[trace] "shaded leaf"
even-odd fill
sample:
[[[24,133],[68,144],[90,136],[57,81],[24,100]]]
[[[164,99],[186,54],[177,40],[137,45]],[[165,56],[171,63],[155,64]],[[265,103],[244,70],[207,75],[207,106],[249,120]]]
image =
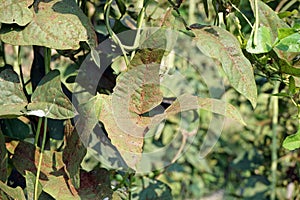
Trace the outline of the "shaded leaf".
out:
[[[236,90],[247,98],[251,103],[254,108],[256,106],[257,96],[257,90],[256,86],[252,67],[250,62],[243,54],[240,48],[240,44],[234,36],[225,30],[219,27],[213,26],[201,26],[197,29],[192,29],[192,31],[196,36],[194,39],[197,43],[198,48],[206,55],[218,60],[222,65],[223,70],[227,76],[230,83]]]
[[[18,76],[13,70],[9,69],[6,69],[0,72],[0,97],[1,95],[0,102],[0,117],[14,116],[18,116],[23,114],[22,110],[24,110],[24,109],[27,104],[27,99],[20,84]]]
[[[74,0],[55,0],[51,1],[39,1],[36,13],[33,5],[30,12],[34,13],[33,20],[25,27],[19,27],[7,25],[2,27],[0,31],[0,38],[6,43],[17,45],[33,45],[44,46],[56,49],[78,49],[80,40],[88,42],[90,46],[96,46],[96,37],[91,24],[80,8],[76,4]]]
[[[24,122],[17,118],[12,118],[14,119],[4,119],[0,122],[2,130],[3,130],[3,134],[12,138],[18,139],[22,140],[26,138],[30,135],[30,129],[29,124],[25,124]]]
[[[279,28],[278,31],[278,39],[280,40],[297,32],[294,28]]]
[[[300,148],[300,131],[296,131],[298,132],[292,135],[289,135],[288,138],[287,136],[283,142],[283,147],[289,150],[294,150]]]
[[[194,96],[192,95],[186,94],[178,97],[165,111],[166,116],[172,115],[189,110],[200,109],[206,110],[214,113],[219,114],[237,121],[244,125],[246,125],[240,114],[236,108],[232,105],[221,100],[209,98],[203,98]]]
[[[33,12],[28,7],[33,4],[34,0],[9,0],[11,1],[4,0],[0,0],[0,22],[10,24],[15,23],[21,26],[24,26],[30,22],[33,18]]]
[[[31,144],[26,142],[21,141],[18,143],[13,143],[14,150],[13,154],[12,161],[17,170],[24,176],[26,175],[24,171],[29,171],[35,174],[37,169],[40,153],[39,148],[35,148],[35,146]],[[44,151],[44,153],[42,159],[41,169],[40,180],[42,185],[48,180],[48,176],[52,173],[57,171],[62,168],[63,168],[64,165],[62,159],[62,152],[61,152]]]
[[[173,199],[170,187],[164,183],[158,180],[154,180],[146,177],[142,177],[141,180],[139,180],[137,184],[138,186],[137,191],[136,189],[132,195],[132,198],[133,200],[138,199],[145,199],[168,200]]]
[[[87,147],[90,140],[90,135],[92,131],[95,127],[99,120],[100,113],[102,108],[102,99],[100,94],[97,94],[97,95],[89,100],[85,103],[79,105],[78,107],[79,115],[80,113],[79,118],[76,123],[76,127],[77,131],[80,135],[82,141]]]
[[[3,191],[5,194],[14,199],[21,200],[26,200],[25,196],[21,187],[19,187],[13,188],[8,186],[4,183],[1,180],[0,182],[0,191]]]
[[[6,182],[7,178],[8,161],[8,156],[5,143],[5,139],[3,134],[0,128],[0,181],[5,182]]]
[[[104,199],[111,199],[112,197],[112,192],[110,180],[110,174],[106,169],[98,168],[97,168],[89,172],[83,171],[80,172],[80,174],[81,186],[78,193],[81,199],[87,200]]]
[[[27,197],[29,199],[34,199],[34,190],[35,186],[36,178],[35,174],[31,173],[33,172],[27,171],[25,172],[26,176],[25,174],[26,181],[26,185]],[[42,186],[40,182],[38,183],[38,187],[37,196],[39,197],[42,192]]]
[[[29,103],[27,109],[30,110],[26,113],[29,115],[33,115],[41,117],[46,117],[54,119],[66,119],[74,117],[76,113],[75,109],[70,101],[64,93],[62,92],[60,78],[58,70],[53,70],[48,73],[41,81],[31,97],[31,103]]]
[[[66,137],[65,142],[66,140],[66,145],[63,152],[63,162],[65,163],[66,167],[66,171],[68,175],[68,176],[71,180],[73,185],[77,188],[79,188],[80,184],[79,174],[80,166],[81,163],[87,151],[85,147],[83,145],[80,139],[76,130],[74,129],[71,133],[66,133]]]
[[[254,45],[254,33],[252,33],[252,34],[249,40],[248,39],[246,50],[250,53],[258,54],[261,53],[266,53],[272,50],[272,46],[273,42],[272,40],[270,28],[269,27],[261,26],[257,31],[257,43],[258,44]]]

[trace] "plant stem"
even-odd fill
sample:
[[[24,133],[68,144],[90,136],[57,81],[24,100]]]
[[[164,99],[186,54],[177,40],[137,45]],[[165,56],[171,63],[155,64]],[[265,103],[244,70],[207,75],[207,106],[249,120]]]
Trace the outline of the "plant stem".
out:
[[[21,85],[23,89],[23,91],[25,95],[27,98],[28,100],[29,98],[29,96],[26,89],[26,85],[24,79],[23,72],[22,72],[21,57],[21,52],[20,54],[21,50],[21,46],[19,46],[18,49],[17,56],[17,60],[19,68],[19,72],[21,81]]]
[[[42,118],[39,118],[38,123],[37,129],[35,137],[35,139],[34,143],[35,147],[38,147],[38,141],[40,133],[42,121]]]
[[[258,44],[258,37],[257,39],[258,35],[259,21],[258,5],[258,0],[254,0],[255,14],[255,24],[253,43],[255,46]]]
[[[277,167],[278,158],[277,153],[277,135],[278,117],[278,96],[273,96],[272,99],[273,109],[272,128],[272,138],[271,153],[272,151],[271,157],[272,161],[271,166],[271,173],[272,177],[271,188],[271,200],[275,200],[276,196],[276,191],[277,175],[276,177]],[[276,82],[273,90],[273,94],[274,94],[278,93],[279,89],[280,82]]]
[[[46,75],[49,71],[50,73],[51,68],[50,70],[51,55],[51,49],[46,47],[45,46],[44,53],[44,61],[45,69],[45,73]]]
[[[281,10],[281,12],[287,11],[290,7],[298,1],[300,0],[292,0],[286,4]]]
[[[195,14],[194,16],[195,10],[195,6],[196,8],[195,4],[196,4],[195,0],[190,0],[189,5],[189,9],[188,13],[189,11],[188,20],[188,24],[196,23],[195,22]]]
[[[40,151],[39,161],[37,171],[35,184],[34,193],[34,200],[38,200],[38,189],[39,179],[41,168],[42,161],[44,150],[46,138],[47,128],[47,118],[45,118],[44,125],[44,130],[42,144]]]
[[[110,0],[106,2],[104,9],[105,17],[105,21],[106,27],[110,35],[115,43],[118,44],[121,50],[124,57],[125,62],[127,67],[128,67],[130,62],[129,61],[127,57],[126,52],[124,48],[122,43],[117,36],[113,31],[110,26],[109,19],[110,8],[111,6],[112,0]]]

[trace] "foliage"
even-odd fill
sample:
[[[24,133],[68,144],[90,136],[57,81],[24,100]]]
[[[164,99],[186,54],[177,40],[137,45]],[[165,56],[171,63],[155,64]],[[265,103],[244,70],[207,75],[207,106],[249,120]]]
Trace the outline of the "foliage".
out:
[[[8,1],[0,0],[0,38],[1,42],[0,55],[0,195],[1,199],[174,199],[200,198],[259,199],[299,199],[299,153],[300,141],[299,70],[300,35],[299,2],[250,0],[234,1],[220,0],[206,1],[161,1],[149,0],[141,1],[109,0],[105,2],[98,0]],[[147,159],[148,152],[157,152],[156,157]],[[159,152],[168,146],[164,153]]]

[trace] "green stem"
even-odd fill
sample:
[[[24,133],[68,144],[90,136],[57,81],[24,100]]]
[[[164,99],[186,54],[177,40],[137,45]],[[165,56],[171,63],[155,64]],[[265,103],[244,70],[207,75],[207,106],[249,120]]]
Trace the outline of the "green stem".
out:
[[[237,12],[241,14],[241,15],[246,21],[253,30],[253,27],[251,23],[241,10],[233,4],[230,5],[237,11]]]
[[[271,175],[272,179],[271,184],[271,200],[275,200],[276,196],[276,188],[277,178],[276,174],[277,170],[277,164],[278,160],[277,151],[277,136],[278,116],[279,109],[278,102],[278,98],[279,97],[275,96],[273,97],[272,98],[273,109],[272,128],[272,140],[271,153],[272,151],[271,158],[272,159],[271,166]],[[279,88],[280,82],[276,82],[273,90],[273,94],[277,94],[279,92]]]
[[[45,118],[44,127],[44,132],[43,137],[42,144],[40,152],[39,161],[37,171],[35,184],[34,193],[34,200],[38,200],[38,191],[39,179],[41,168],[42,161],[44,150],[46,138],[47,128],[47,118]]]
[[[50,70],[51,55],[51,49],[46,47],[45,46],[44,55],[44,61],[45,69],[45,73],[46,75],[49,71],[50,73],[51,68]]]
[[[281,10],[281,12],[287,11],[290,7],[298,1],[300,0],[292,0],[284,6]]]
[[[38,122],[37,131],[35,137],[35,139],[34,143],[35,147],[38,147],[38,141],[40,133],[42,121],[42,118],[39,118]]]
[[[20,54],[21,50],[21,46],[19,46],[17,54],[18,59],[17,60],[19,68],[19,72],[21,81],[21,85],[23,89],[23,91],[26,97],[29,98],[29,96],[27,92],[25,83],[23,74],[22,70],[21,59],[21,52]]]
[[[255,11],[255,24],[253,44],[256,46],[258,43],[258,36],[259,20],[258,5],[258,0],[256,0],[254,1]]]
[[[195,0],[190,0],[189,5],[189,11],[188,20],[188,24],[191,24],[195,22],[195,14],[194,16],[195,10],[195,4],[196,4]]]
[[[106,27],[110,35],[115,43],[118,44],[121,50],[124,57],[125,62],[128,68],[130,62],[129,61],[127,57],[126,50],[125,52],[124,46],[117,36],[113,31],[110,26],[109,19],[110,8],[111,6],[112,0],[110,0],[106,2],[104,9],[105,17],[105,21]]]

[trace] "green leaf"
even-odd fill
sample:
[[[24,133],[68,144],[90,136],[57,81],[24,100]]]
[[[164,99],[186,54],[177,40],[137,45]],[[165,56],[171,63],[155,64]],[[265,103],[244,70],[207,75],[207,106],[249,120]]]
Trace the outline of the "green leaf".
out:
[[[254,45],[254,33],[252,33],[252,34],[249,40],[248,39],[246,50],[250,53],[257,54],[262,53],[266,53],[272,50],[272,45],[273,43],[271,35],[271,31],[269,27],[262,26],[258,28],[257,33],[257,45]]]
[[[25,171],[26,186],[27,196],[28,199],[34,199],[34,191],[36,179],[35,173],[34,175],[33,173],[29,171]],[[39,197],[42,192],[42,186],[40,182],[38,182],[38,187],[37,196]]]
[[[20,85],[18,76],[13,70],[9,69],[6,69],[0,72],[0,97],[1,95],[0,102],[0,117],[17,116],[24,114],[22,111],[25,107],[27,104],[27,99],[24,93],[21,85]]]
[[[287,136],[283,142],[283,147],[289,150],[294,150],[298,148],[300,148],[300,132],[298,129],[297,133],[296,133],[292,135],[289,135],[288,138]]]
[[[240,114],[236,108],[232,105],[221,100],[209,98],[203,98],[187,94],[186,94],[179,96],[165,111],[166,116],[173,115],[182,112],[190,110],[195,110],[202,109],[208,111],[225,116],[226,117],[233,119],[239,122],[244,125],[246,125]]]
[[[13,188],[8,186],[4,183],[1,180],[0,183],[0,191],[3,191],[5,194],[14,199],[21,200],[26,200],[25,196],[21,187],[17,186],[19,187]]]
[[[250,62],[243,54],[240,48],[240,44],[234,36],[225,30],[219,27],[215,26],[201,26],[197,29],[192,29],[192,31],[196,36],[194,39],[197,43],[198,48],[206,55],[211,57],[219,61],[222,65],[222,67],[230,83],[236,90],[247,98],[251,103],[254,108],[256,106],[257,96],[257,90],[252,67]]]
[[[21,26],[24,26],[30,22],[33,18],[33,12],[28,7],[33,4],[34,0],[0,0],[0,22],[10,24],[15,23]]]
[[[289,80],[289,92],[292,96],[293,95],[296,93],[296,87],[295,80],[292,75],[291,77],[290,75]]]
[[[280,28],[290,28],[283,20],[278,17],[277,13],[270,8],[267,4],[260,0],[258,0],[258,4],[259,24],[261,26],[269,27],[270,29],[271,40],[273,43],[275,42],[278,35],[278,31],[276,31]],[[284,58],[285,59],[290,60],[293,55],[280,51],[279,50],[275,48],[275,51],[280,58]],[[251,3],[252,9],[252,10],[256,10],[255,9]]]
[[[122,14],[122,17],[126,12],[126,7],[123,1],[124,0],[116,0],[117,5],[121,14]]]
[[[280,40],[297,32],[295,29],[291,28],[279,28],[278,31],[278,39]]]
[[[3,134],[0,128],[0,181],[5,182],[6,182],[7,178],[8,161],[8,156],[5,143],[5,139]]]
[[[300,52],[300,33],[295,33],[293,34],[288,36],[282,39],[277,43],[276,48],[278,48],[280,50],[287,52]]]
[[[29,103],[27,107],[28,110],[27,115],[33,115],[41,117],[46,117],[54,119],[66,119],[73,118],[76,113],[75,109],[70,101],[64,93],[62,92],[60,78],[58,70],[53,70],[48,73],[41,81],[32,95],[31,99],[31,103]]]
[[[2,27],[0,31],[0,39],[6,43],[14,45],[33,45],[44,46],[56,49],[79,49],[79,41],[86,41],[90,46],[94,47],[96,44],[96,37],[91,24],[90,24],[89,20],[73,0],[55,0],[51,1],[38,1],[37,12],[34,11],[34,7],[33,5],[30,12],[34,13],[33,20],[25,27],[19,27],[8,25]]]

